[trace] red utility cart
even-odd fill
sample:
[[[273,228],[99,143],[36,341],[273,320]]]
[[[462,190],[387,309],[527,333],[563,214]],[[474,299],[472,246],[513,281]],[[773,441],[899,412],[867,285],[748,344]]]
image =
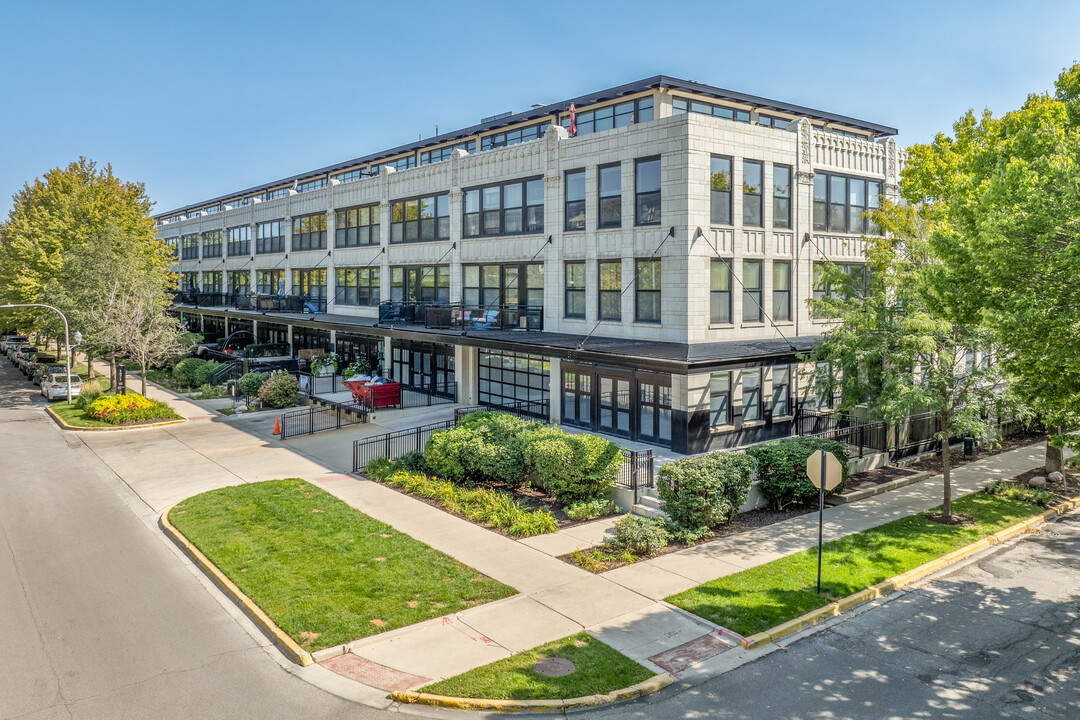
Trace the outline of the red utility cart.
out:
[[[352,393],[355,400],[362,402],[369,408],[374,410],[386,407],[399,407],[401,403],[401,395],[400,384],[396,382],[380,384],[369,385],[362,381],[343,381],[344,386]]]

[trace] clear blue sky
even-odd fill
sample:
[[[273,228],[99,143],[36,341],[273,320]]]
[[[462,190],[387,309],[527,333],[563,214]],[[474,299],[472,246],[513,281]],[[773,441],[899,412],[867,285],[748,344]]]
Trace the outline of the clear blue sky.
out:
[[[427,136],[475,123],[485,116],[555,101],[661,73],[896,126],[903,145],[927,141],[972,107],[1000,113],[1019,106],[1029,92],[1049,90],[1060,69],[1080,60],[1080,2],[1001,1],[833,2],[624,1],[455,2],[235,1],[1,1],[0,10],[0,216],[5,218],[22,183],[84,155],[112,166],[123,179],[143,181],[159,212]]]

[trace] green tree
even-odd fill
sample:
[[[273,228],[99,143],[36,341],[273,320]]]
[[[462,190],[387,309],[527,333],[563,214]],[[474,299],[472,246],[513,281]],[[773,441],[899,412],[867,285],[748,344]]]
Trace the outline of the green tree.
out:
[[[905,199],[923,209],[932,221],[932,235],[950,237],[950,250],[941,260],[964,279],[965,291],[980,299],[983,322],[992,340],[1001,347],[1000,362],[1013,390],[1057,432],[1048,447],[1047,470],[1061,469],[1060,447],[1066,443],[1080,450],[1080,438],[1066,434],[1080,427],[1080,67],[1079,63],[1061,72],[1053,94],[1032,94],[1020,109],[996,118],[986,111],[978,119],[971,110],[954,125],[952,137],[940,134],[928,145],[912,146],[901,189]]]
[[[813,314],[834,321],[809,359],[826,363],[839,374],[823,367],[814,380],[822,392],[833,394],[836,383],[840,383],[842,412],[864,405],[870,418],[898,424],[913,413],[932,412],[939,422],[937,438],[943,442],[943,516],[951,516],[951,464],[948,438],[963,435],[983,436],[988,424],[987,413],[999,399],[993,390],[999,379],[995,367],[968,362],[968,351],[987,346],[981,325],[978,299],[964,291],[964,278],[938,258],[951,251],[955,236],[929,234],[932,225],[916,207],[883,203],[874,220],[889,233],[888,237],[866,237],[870,283],[830,263],[823,266],[823,279],[830,291],[825,297],[811,301]]]

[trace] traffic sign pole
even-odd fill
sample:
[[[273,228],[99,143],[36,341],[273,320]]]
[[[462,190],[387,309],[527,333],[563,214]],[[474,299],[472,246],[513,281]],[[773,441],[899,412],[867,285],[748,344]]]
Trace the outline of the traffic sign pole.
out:
[[[822,549],[823,539],[823,511],[825,495],[826,464],[826,454],[823,450],[821,453],[821,481],[819,491],[819,532],[818,555],[817,592],[820,596],[821,590]]]

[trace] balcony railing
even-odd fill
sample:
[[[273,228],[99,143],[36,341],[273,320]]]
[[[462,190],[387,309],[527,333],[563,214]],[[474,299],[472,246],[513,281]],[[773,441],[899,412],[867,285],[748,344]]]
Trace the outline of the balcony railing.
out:
[[[325,314],[327,310],[327,299],[323,297],[314,297],[304,294],[275,295],[260,293],[212,293],[186,290],[188,291],[174,291],[174,304],[208,308],[221,307],[233,307],[239,310],[250,310],[260,312],[295,313],[318,313]]]
[[[482,307],[473,307],[435,303],[408,303],[388,301],[379,304],[379,324],[422,324],[429,329],[484,330],[543,330],[543,306],[502,305]]]

